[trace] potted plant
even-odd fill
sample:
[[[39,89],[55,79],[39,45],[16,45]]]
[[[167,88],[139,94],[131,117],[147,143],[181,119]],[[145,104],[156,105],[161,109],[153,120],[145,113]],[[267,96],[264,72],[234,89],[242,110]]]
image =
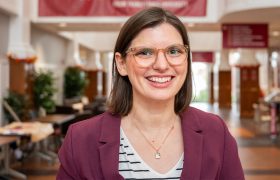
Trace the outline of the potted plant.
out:
[[[13,91],[9,91],[9,95],[8,96],[4,98],[4,102],[5,101],[20,120],[23,120],[27,118],[27,108],[26,97],[23,95]],[[4,109],[6,119],[7,117],[8,122],[11,122],[15,120],[11,113],[5,108]]]
[[[86,73],[82,70],[78,68],[74,67],[69,67],[65,70],[64,77],[64,98],[67,99],[71,99],[80,98],[84,93],[85,88],[87,84],[87,80]]]
[[[55,111],[55,102],[53,98],[53,96],[56,90],[54,87],[54,78],[52,72],[48,71],[49,72],[45,72],[35,73],[34,79],[33,94],[34,95],[33,98],[35,107],[39,110],[42,108],[48,113]]]

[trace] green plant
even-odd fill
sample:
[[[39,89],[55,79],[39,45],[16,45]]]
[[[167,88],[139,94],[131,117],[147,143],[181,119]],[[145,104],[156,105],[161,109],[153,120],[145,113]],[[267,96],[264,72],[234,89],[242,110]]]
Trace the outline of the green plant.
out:
[[[53,96],[56,90],[54,87],[54,78],[52,72],[42,72],[38,73],[35,73],[33,90],[34,94],[34,96],[33,98],[35,107],[38,109],[41,107],[45,109],[47,113],[53,112],[55,109],[55,101],[53,100]]]
[[[25,96],[20,94],[13,91],[9,91],[9,95],[6,97],[4,99],[16,114],[20,119],[25,119],[26,113],[26,98]],[[5,115],[8,121],[10,122],[14,120],[10,113],[5,109]]]
[[[79,97],[82,95],[83,95],[85,88],[87,84],[87,78],[85,72],[75,67],[69,67],[65,70],[64,77],[64,97],[68,99],[72,98]]]

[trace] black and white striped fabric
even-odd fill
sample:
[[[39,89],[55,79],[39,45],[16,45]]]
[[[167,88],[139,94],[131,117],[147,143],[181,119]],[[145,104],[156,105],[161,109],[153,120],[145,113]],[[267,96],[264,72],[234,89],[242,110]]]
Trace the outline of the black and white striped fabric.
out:
[[[133,179],[139,179],[143,180],[145,179],[154,180],[152,179],[161,180],[161,179],[168,180],[172,180],[176,179],[179,180],[182,172],[183,164],[183,154],[182,156],[176,165],[168,172],[164,174],[159,173],[154,170],[142,160],[143,159],[139,156],[130,143],[122,129],[121,130],[120,140],[119,159],[119,172],[124,178],[128,180]]]

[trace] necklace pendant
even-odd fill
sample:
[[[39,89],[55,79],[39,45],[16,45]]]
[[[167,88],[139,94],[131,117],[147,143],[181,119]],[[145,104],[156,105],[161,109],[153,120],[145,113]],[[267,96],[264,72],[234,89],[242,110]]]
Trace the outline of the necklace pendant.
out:
[[[160,159],[161,158],[161,154],[157,151],[155,154],[155,159]]]

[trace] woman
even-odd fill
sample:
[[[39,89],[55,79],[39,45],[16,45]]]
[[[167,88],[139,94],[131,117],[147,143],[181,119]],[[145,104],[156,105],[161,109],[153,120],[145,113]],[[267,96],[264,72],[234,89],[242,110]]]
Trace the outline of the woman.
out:
[[[92,179],[99,180],[104,179],[108,180],[127,179],[153,179],[226,180],[243,180],[244,176],[238,155],[236,142],[230,134],[224,122],[218,116],[203,112],[189,106],[192,94],[191,59],[189,42],[186,30],[181,21],[171,13],[160,8],[149,8],[138,13],[130,18],[121,30],[114,49],[113,74],[114,80],[110,99],[108,112],[88,120],[72,125],[69,130],[59,153],[61,165],[56,179]]]

